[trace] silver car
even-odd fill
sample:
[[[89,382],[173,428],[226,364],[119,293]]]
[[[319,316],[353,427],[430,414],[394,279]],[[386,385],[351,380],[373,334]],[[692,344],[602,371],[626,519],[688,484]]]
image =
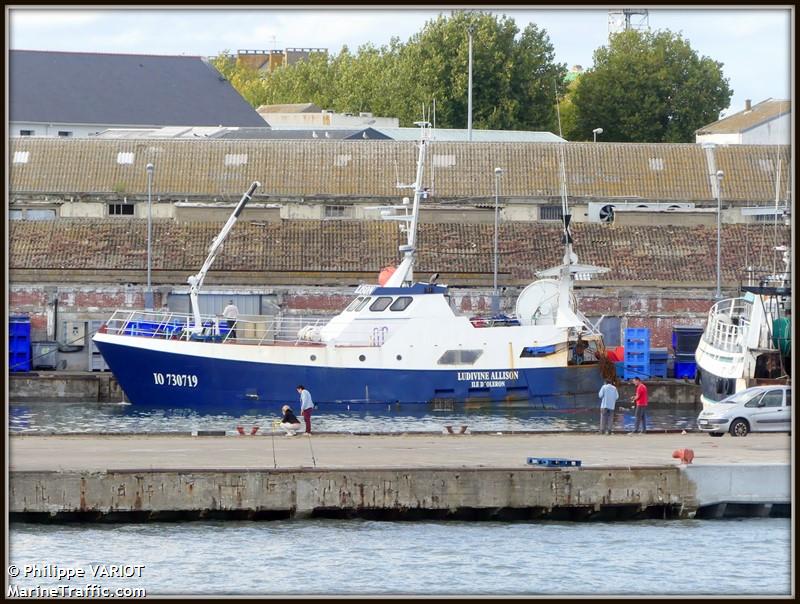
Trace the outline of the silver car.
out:
[[[714,436],[723,436],[726,431],[733,436],[745,436],[752,431],[756,432],[791,431],[791,390],[789,386],[759,386],[747,389],[708,406],[699,414],[697,422],[699,429]]]

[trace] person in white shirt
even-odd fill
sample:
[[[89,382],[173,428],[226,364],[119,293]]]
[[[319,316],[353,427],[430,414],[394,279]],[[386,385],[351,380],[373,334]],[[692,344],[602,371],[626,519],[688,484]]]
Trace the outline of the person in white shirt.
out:
[[[598,394],[601,400],[600,431],[601,434],[605,433],[610,434],[612,433],[613,418],[616,400],[618,400],[618,392],[611,379],[606,379],[605,383],[601,388]]]
[[[310,392],[305,389],[303,385],[299,385],[295,388],[300,395],[301,403],[301,415],[303,416],[305,423],[305,434],[311,434],[311,415],[314,405]]]
[[[233,300],[229,300],[228,305],[224,308],[223,313],[223,317],[226,319],[229,330],[229,338],[236,338],[236,332],[235,327],[239,312],[238,313],[238,308],[234,305]]]

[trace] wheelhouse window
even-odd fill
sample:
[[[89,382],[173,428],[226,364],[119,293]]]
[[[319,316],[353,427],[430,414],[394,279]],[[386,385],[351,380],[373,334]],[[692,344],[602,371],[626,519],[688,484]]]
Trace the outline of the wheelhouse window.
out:
[[[436,363],[442,365],[474,364],[482,354],[484,350],[472,350],[457,349],[453,350],[446,350]]]
[[[370,311],[377,312],[383,311],[389,306],[392,301],[392,297],[388,296],[379,296],[370,306]]]
[[[33,136],[34,134],[34,130],[27,129],[23,129],[21,130],[20,131],[20,136]]]
[[[389,307],[391,311],[402,311],[406,309],[412,302],[413,298],[409,296],[400,296]]]
[[[360,311],[370,302],[371,298],[372,297],[365,297],[361,302],[354,310],[356,312]]]
[[[344,310],[347,311],[352,311],[357,307],[359,303],[363,301],[364,297],[360,296],[351,302],[351,304]]]

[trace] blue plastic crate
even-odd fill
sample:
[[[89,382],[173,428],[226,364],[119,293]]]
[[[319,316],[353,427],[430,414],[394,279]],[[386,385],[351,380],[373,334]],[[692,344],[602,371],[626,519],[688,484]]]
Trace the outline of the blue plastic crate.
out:
[[[9,355],[9,371],[14,372],[26,372],[31,370],[31,363],[30,352],[25,353],[21,352],[11,352]]]
[[[667,378],[667,365],[666,360],[662,361],[653,361],[651,358],[650,367],[650,377],[656,377]]]
[[[527,460],[527,464],[532,465],[540,465],[550,467],[566,467],[564,466],[580,467],[582,462],[579,460],[559,458],[545,458],[529,457]]]
[[[651,348],[649,352],[650,356],[651,362],[655,360],[662,360],[666,361],[668,357],[668,348]]]
[[[699,326],[678,326],[673,327],[672,338],[672,346],[676,353],[694,353],[702,336],[704,328]]]
[[[676,359],[674,366],[674,374],[675,378],[683,378],[694,379],[696,376],[697,366],[696,361],[679,361]]]
[[[650,330],[647,328],[628,328],[625,330],[624,347],[625,379],[636,376],[644,378],[649,373],[650,355]]]
[[[8,320],[9,332],[9,355],[8,359],[10,371],[30,371],[31,367],[31,341],[30,337],[31,329],[30,318],[25,315],[11,315]]]
[[[623,371],[623,379],[627,380],[638,377],[644,380],[650,377],[650,368],[649,364],[626,365],[626,364]]]

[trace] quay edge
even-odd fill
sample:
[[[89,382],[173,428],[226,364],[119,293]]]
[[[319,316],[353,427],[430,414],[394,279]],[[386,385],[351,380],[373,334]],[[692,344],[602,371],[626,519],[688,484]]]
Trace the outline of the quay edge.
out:
[[[790,516],[790,467],[789,463],[686,466],[623,466],[556,468],[467,468],[271,469],[263,468],[189,469],[123,469],[103,471],[72,471],[28,470],[10,472],[9,510],[11,521],[54,522],[111,522],[222,519],[272,519],[314,517],[401,520],[430,519],[479,520],[600,520],[715,518],[739,516]]]

